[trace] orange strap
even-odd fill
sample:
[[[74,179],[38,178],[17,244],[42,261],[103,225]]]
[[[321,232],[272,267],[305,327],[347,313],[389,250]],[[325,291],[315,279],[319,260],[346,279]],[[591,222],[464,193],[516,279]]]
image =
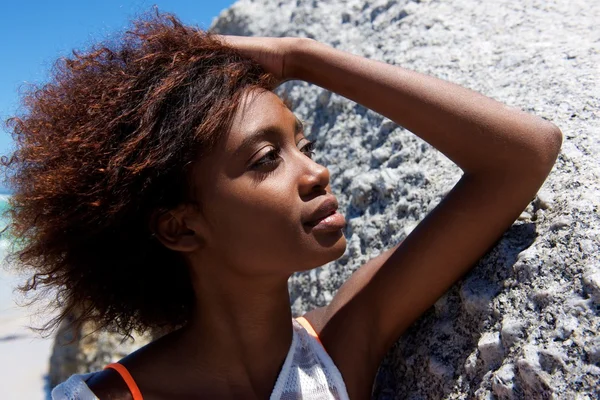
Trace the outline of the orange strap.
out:
[[[307,331],[310,335],[317,339],[321,345],[322,346],[324,347],[319,338],[318,335],[313,328],[309,321],[303,317],[299,317],[295,319],[307,330]]]
[[[112,363],[107,365],[104,369],[110,368],[116,370],[121,376],[125,382],[129,389],[133,397],[133,400],[143,400],[142,394],[130,373],[122,364],[116,363]]]

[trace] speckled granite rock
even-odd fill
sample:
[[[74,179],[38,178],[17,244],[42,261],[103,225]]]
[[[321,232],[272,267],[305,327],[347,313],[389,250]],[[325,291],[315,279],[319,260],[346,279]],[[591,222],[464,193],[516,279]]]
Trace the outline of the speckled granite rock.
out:
[[[308,36],[340,49],[398,65],[454,82],[556,123],[566,137],[556,166],[536,197],[493,249],[402,336],[383,362],[373,391],[377,399],[594,399],[600,397],[600,214],[600,139],[598,112],[600,108],[600,32],[592,22],[600,20],[600,2],[548,0],[481,2],[477,0],[370,1],[358,0],[323,2],[304,0],[240,0],[213,22],[213,28],[220,33],[261,36]],[[387,119],[344,98],[304,82],[291,81],[279,88],[291,98],[295,113],[306,121],[310,138],[318,141],[316,159],[330,168],[332,188],[348,223],[345,233],[349,245],[345,254],[338,260],[316,270],[294,276],[289,283],[295,314],[326,304],[345,279],[364,262],[405,238],[461,177],[461,170],[427,143]]]
[[[240,0],[213,21],[212,29],[224,34],[311,37],[340,49],[398,65],[453,82],[554,122],[564,131],[564,143],[555,168],[535,198],[492,250],[405,333],[383,361],[374,387],[374,399],[594,399],[600,397],[600,213],[600,173],[599,98],[600,32],[593,23],[600,20],[600,3],[577,0],[548,0],[480,2],[476,0],[368,1]],[[330,167],[332,188],[348,221],[345,233],[349,245],[342,258],[315,270],[293,276],[289,283],[294,314],[326,304],[349,275],[366,261],[402,240],[439,202],[461,177],[460,169],[423,140],[381,116],[342,97],[305,82],[291,80],[277,89],[292,100],[294,112],[306,122],[309,139],[318,141],[316,160]]]

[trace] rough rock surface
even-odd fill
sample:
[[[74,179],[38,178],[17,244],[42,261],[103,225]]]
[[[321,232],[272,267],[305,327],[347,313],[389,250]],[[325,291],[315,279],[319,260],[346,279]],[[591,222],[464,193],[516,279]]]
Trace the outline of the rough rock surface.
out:
[[[565,135],[562,151],[550,176],[534,199],[496,245],[400,338],[383,361],[374,388],[374,399],[594,399],[600,397],[600,217],[600,138],[598,110],[600,106],[600,32],[593,23],[600,20],[600,3],[580,0],[546,0],[481,2],[477,0],[394,0],[386,1],[240,0],[213,21],[212,29],[222,34],[311,37],[340,49],[448,80],[556,123]],[[291,98],[294,112],[305,122],[309,139],[318,141],[315,159],[331,169],[331,185],[347,221],[347,251],[340,259],[310,272],[295,275],[289,282],[294,314],[327,304],[346,278],[368,260],[406,237],[462,176],[459,168],[425,141],[387,119],[336,94],[301,81],[289,81],[277,90]]]
[[[381,399],[591,399],[600,397],[600,213],[600,139],[598,111],[600,107],[600,33],[593,21],[600,21],[600,2],[548,0],[481,2],[477,0],[370,1],[358,0],[327,2],[304,0],[240,0],[214,20],[212,28],[220,33],[259,36],[298,36],[314,38],[337,48],[448,80],[556,123],[565,135],[562,151],[550,176],[534,199],[491,251],[402,336],[383,362],[376,381],[373,397]],[[366,261],[399,242],[430,212],[461,177],[460,169],[419,137],[377,114],[338,95],[301,81],[290,81],[278,89],[292,100],[294,112],[306,122],[309,139],[318,141],[315,159],[330,168],[332,189],[347,220],[347,252],[339,259],[321,268],[294,276],[289,282],[295,314],[327,304],[343,281]]]

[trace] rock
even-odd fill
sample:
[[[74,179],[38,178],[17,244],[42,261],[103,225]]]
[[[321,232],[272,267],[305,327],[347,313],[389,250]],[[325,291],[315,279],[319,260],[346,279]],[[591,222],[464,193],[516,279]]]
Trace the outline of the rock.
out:
[[[566,362],[568,359],[567,355],[558,347],[552,346],[551,348],[543,349],[538,350],[538,356],[539,362],[541,369],[545,371],[550,374],[554,374],[557,370],[561,370],[562,373],[567,372],[568,368]]]
[[[552,205],[553,201],[553,197],[551,192],[544,190],[540,190],[536,195],[536,197],[534,201],[534,204],[536,208],[545,210],[549,209]]]
[[[518,220],[531,220],[532,217],[531,214],[525,211],[523,212],[522,212],[518,218]]]
[[[494,294],[487,282],[479,280],[469,280],[464,283],[461,288],[460,293],[462,304],[466,312],[470,314],[475,315],[488,312],[489,311]]]
[[[500,336],[498,332],[488,332],[483,334],[479,341],[477,345],[480,353],[480,355],[484,362],[486,369],[495,368],[503,360],[504,351],[500,340]]]
[[[494,373],[492,380],[492,388],[493,392],[499,399],[504,400],[510,400],[514,399],[516,395],[514,389],[514,365],[510,363],[505,364],[496,371]]]
[[[356,177],[348,189],[351,195],[351,204],[359,209],[363,209],[367,207],[372,199],[371,195],[376,178],[376,175],[372,173],[364,173]]]
[[[87,369],[88,365],[81,365],[78,358],[80,351],[78,336],[76,331],[71,327],[72,319],[66,318],[60,325],[57,330],[56,336],[50,360],[49,375],[49,384],[53,387],[65,380],[71,375],[76,373],[82,368]]]
[[[216,18],[210,29],[220,34],[310,37],[343,50],[441,78],[484,94],[512,108],[531,113],[556,124],[564,134],[563,146],[551,173],[523,210],[490,251],[445,294],[446,298],[418,319],[390,350],[378,373],[373,392],[373,399],[501,398],[528,399],[597,399],[600,392],[598,286],[598,273],[592,267],[600,264],[600,96],[597,89],[600,85],[597,22],[600,18],[600,2],[559,0],[528,2],[513,0],[486,2],[475,0],[414,1],[406,0],[345,0],[326,2],[299,0],[239,0]],[[330,186],[347,218],[347,251],[340,259],[323,266],[319,274],[297,273],[288,281],[294,316],[326,303],[350,274],[380,250],[389,248],[408,236],[462,177],[461,169],[409,130],[343,97],[295,79],[281,86],[291,99],[294,113],[305,121],[308,138],[321,141],[315,160],[330,167]],[[439,320],[451,320],[443,334],[437,330]],[[90,367],[82,361],[81,370]]]
[[[596,303],[600,303],[600,272],[590,274],[583,276],[583,282],[585,290]]]
[[[430,373],[439,378],[445,378],[447,379],[452,377],[454,372],[454,368],[449,365],[438,360],[433,357],[429,357],[428,369]]]
[[[464,369],[466,373],[467,373],[470,378],[474,377],[477,372],[477,352],[473,351],[467,358],[465,361],[464,365]]]
[[[558,219],[551,225],[549,229],[553,231],[555,231],[567,228],[571,226],[572,222],[573,221],[569,218],[567,217],[563,217]]]
[[[525,398],[530,399],[554,399],[555,395],[552,388],[550,375],[541,369],[539,362],[539,358],[536,347],[530,345],[525,347],[524,352],[524,357],[517,361],[517,366],[520,379],[525,394]]]
[[[564,340],[568,339],[572,334],[579,326],[579,322],[577,318],[571,315],[567,315],[561,314],[563,315],[559,316],[555,335],[557,339]]]
[[[378,164],[376,165],[379,165],[386,161],[391,157],[392,153],[391,154],[391,149],[387,147],[380,147],[382,148],[378,148],[372,152],[372,160]]]
[[[317,96],[317,101],[319,106],[322,107],[327,107],[331,98],[332,93],[330,91],[324,90]]]
[[[512,347],[515,342],[520,339],[524,337],[525,322],[519,319],[511,318],[508,317],[503,319],[502,324],[501,332],[501,336],[504,347],[508,348]]]
[[[586,347],[586,352],[588,359],[589,364],[597,364],[600,368],[600,336],[596,336],[595,338],[591,339]]]

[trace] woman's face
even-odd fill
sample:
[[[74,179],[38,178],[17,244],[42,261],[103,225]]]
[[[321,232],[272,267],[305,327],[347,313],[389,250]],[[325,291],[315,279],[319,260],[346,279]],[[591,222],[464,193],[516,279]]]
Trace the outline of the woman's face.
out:
[[[280,273],[290,275],[295,272],[314,268],[341,257],[346,249],[346,240],[341,229],[324,232],[305,225],[324,201],[332,198],[329,170],[311,159],[301,123],[276,94],[269,91],[248,90],[236,113],[230,130],[216,150],[198,163],[194,178],[203,207],[202,228],[198,229],[205,245],[198,251],[203,252],[222,267],[234,268],[238,272],[251,275]]]

